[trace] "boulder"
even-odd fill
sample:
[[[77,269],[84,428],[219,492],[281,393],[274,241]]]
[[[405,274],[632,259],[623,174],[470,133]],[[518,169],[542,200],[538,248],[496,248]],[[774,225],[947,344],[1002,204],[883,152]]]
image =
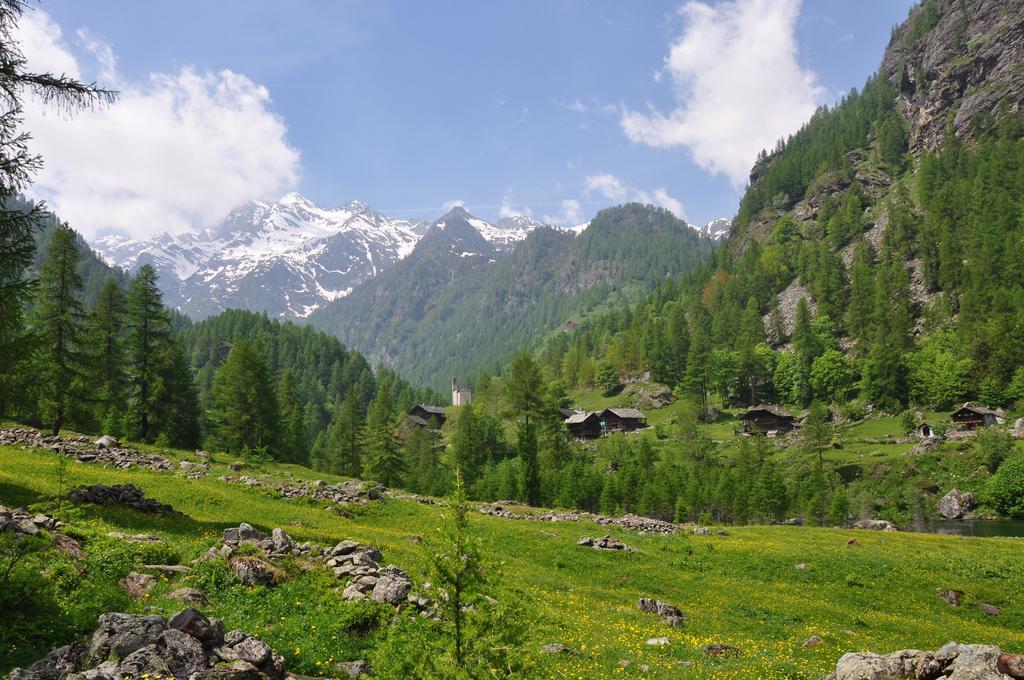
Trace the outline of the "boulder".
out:
[[[685,624],[686,620],[686,616],[683,612],[673,605],[659,600],[648,598],[640,598],[638,604],[638,608],[642,611],[655,614],[662,616],[665,623],[672,627],[679,627]]]
[[[176,678],[187,678],[205,665],[205,659],[203,646],[200,641],[191,635],[180,630],[172,628],[163,632],[157,646],[172,675]]]
[[[397,604],[405,600],[412,585],[411,581],[406,574],[395,566],[389,566],[379,572],[378,579],[374,585],[371,595],[372,600],[386,604]]]
[[[127,592],[130,597],[137,598],[145,597],[156,583],[156,578],[149,574],[138,573],[133,571],[128,574],[121,582],[121,587]]]
[[[67,556],[77,560],[84,559],[85,553],[80,543],[73,538],[65,534],[59,533],[54,533],[53,538],[54,546],[57,551]]]
[[[95,440],[94,445],[97,450],[108,450],[116,448],[120,448],[121,445],[118,439],[109,435],[104,435]]]
[[[816,635],[812,635],[803,642],[801,646],[802,648],[806,649],[815,647],[821,644],[823,640],[820,636]]]
[[[944,518],[950,520],[956,520],[961,519],[973,508],[975,504],[973,496],[970,492],[962,492],[954,488],[937,501],[937,508],[940,515]]]
[[[997,660],[997,670],[1002,673],[1016,679],[1024,678],[1024,654],[1001,654]]]
[[[167,596],[172,599],[192,605],[208,605],[209,601],[205,594],[195,588],[184,587],[173,591]]]
[[[223,632],[222,627],[218,628],[216,624],[194,608],[187,608],[171,617],[168,623],[169,628],[185,633],[208,646],[218,643],[223,639]]]
[[[650,646],[666,646],[670,644],[669,638],[665,637],[657,637],[655,638],[651,638],[646,640],[646,644]]]
[[[272,566],[260,558],[249,556],[231,558],[229,566],[243,585],[250,586],[264,585],[269,586],[273,584],[275,579],[275,571]]]
[[[911,649],[898,651],[883,655],[861,652],[849,653],[842,656],[836,666],[835,680],[902,680],[907,677],[925,680],[943,678],[951,680],[1001,680],[1005,677],[997,668],[1001,652],[998,647],[983,645],[963,645],[951,642],[934,652]]]
[[[293,541],[289,535],[280,528],[274,528],[272,531],[272,536],[273,552],[281,554],[289,553],[293,547]]]
[[[42,659],[36,662],[26,669],[14,668],[10,674],[11,680],[57,680],[72,672],[76,671],[85,663],[88,649],[84,643],[74,643],[55,649]]]
[[[267,644],[255,637],[247,637],[243,640],[235,644],[232,648],[237,657],[242,660],[257,666],[262,666],[271,659],[272,651]]]
[[[119,658],[125,658],[135,651],[149,645],[154,645],[167,626],[167,621],[163,617],[153,615],[147,616],[118,613],[108,613],[100,616],[97,630],[92,636],[89,647],[89,657],[95,660],[104,660],[113,655]]]
[[[999,608],[987,603],[982,603],[978,605],[980,610],[987,615],[992,616],[1001,616],[1001,611]]]
[[[156,644],[149,644],[131,653],[118,664],[117,671],[120,677],[135,678],[141,678],[146,677],[153,678],[170,676],[171,672],[168,664],[160,654],[160,650]]]
[[[947,590],[939,589],[935,592],[939,597],[953,607],[958,607],[960,604],[960,600],[963,595],[963,591],[953,590]]]

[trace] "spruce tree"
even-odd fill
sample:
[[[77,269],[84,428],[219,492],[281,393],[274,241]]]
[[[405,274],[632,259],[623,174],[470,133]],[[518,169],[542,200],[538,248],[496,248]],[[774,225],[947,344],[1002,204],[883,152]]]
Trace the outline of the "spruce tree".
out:
[[[317,447],[313,463],[316,469],[343,475],[357,477],[361,475],[365,444],[364,438],[366,422],[360,395],[356,386],[350,386],[335,414],[334,419],[321,446]]]
[[[150,420],[156,404],[161,365],[160,357],[167,347],[171,337],[170,320],[162,302],[162,295],[157,285],[157,274],[152,265],[146,264],[140,268],[129,284],[126,310],[128,377],[129,400],[135,423],[135,431],[141,440],[148,441],[150,437]]]
[[[265,359],[261,351],[248,340],[240,340],[234,344],[228,356],[217,372],[214,379],[210,415],[214,428],[214,436],[218,445],[227,452],[236,454],[248,451],[268,450],[275,459],[282,460],[282,452],[279,446],[280,421],[277,402],[277,394]]]
[[[387,486],[394,486],[400,484],[404,463],[395,434],[396,417],[390,391],[386,383],[382,382],[378,388],[377,395],[371,403],[368,410],[366,433],[367,439],[365,471],[366,476]]]
[[[278,392],[278,401],[281,414],[281,441],[283,459],[289,462],[306,465],[309,461],[309,453],[307,449],[307,438],[304,422],[304,414],[299,398],[297,382],[294,369],[289,368],[284,373],[281,379]]]
[[[176,338],[167,344],[158,357],[159,365],[157,388],[153,413],[153,431],[157,434],[164,435],[170,445],[180,448],[195,448],[201,444],[201,426],[202,414],[198,394],[182,339]]]
[[[109,277],[103,284],[95,305],[88,315],[86,321],[86,350],[88,358],[87,373],[89,383],[94,391],[95,417],[101,425],[119,420],[125,407],[125,380],[124,323],[125,304],[123,292],[115,279]]]

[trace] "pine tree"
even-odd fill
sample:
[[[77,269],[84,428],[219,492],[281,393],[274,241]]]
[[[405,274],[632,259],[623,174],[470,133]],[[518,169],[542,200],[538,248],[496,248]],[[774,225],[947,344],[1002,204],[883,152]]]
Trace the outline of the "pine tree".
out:
[[[233,454],[267,449],[276,460],[282,460],[282,452],[279,446],[280,421],[276,393],[266,361],[260,350],[249,341],[241,340],[234,344],[224,362],[215,375],[212,392],[210,416],[213,423],[215,440],[222,449]]]
[[[84,316],[83,304],[79,298],[83,287],[82,279],[76,270],[79,258],[75,233],[65,225],[57,229],[49,245],[46,259],[40,271],[39,288],[31,324],[39,343],[34,362],[39,381],[40,409],[50,421],[52,434],[57,435],[62,427],[70,409],[74,408],[72,390],[80,387],[78,383],[83,373],[82,339]]]
[[[142,266],[130,282],[127,298],[126,318],[127,336],[128,384],[130,405],[135,418],[137,435],[146,442],[150,436],[150,418],[155,407],[161,368],[159,358],[170,342],[170,319],[162,303],[162,295],[157,285],[157,274],[152,265],[147,264]]]
[[[366,460],[364,471],[366,476],[387,486],[394,486],[400,483],[404,464],[394,431],[396,418],[390,391],[386,383],[382,382],[378,388],[377,395],[369,406],[366,431],[367,435]]]

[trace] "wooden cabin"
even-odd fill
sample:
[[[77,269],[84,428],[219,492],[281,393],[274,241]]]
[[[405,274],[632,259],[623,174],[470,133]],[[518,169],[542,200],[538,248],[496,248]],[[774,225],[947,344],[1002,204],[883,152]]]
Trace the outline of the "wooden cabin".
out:
[[[986,407],[965,405],[951,415],[951,420],[962,430],[973,430],[992,426],[1000,422],[1001,418],[997,412]]]
[[[758,405],[752,407],[739,418],[743,424],[742,432],[748,434],[758,434],[775,435],[788,433],[797,427],[797,418],[780,407],[769,405]]]
[[[446,411],[444,407],[431,405],[421,405],[416,405],[408,410],[406,420],[409,425],[415,427],[426,427],[430,426],[431,422],[435,422],[438,428],[443,425],[446,419]]]
[[[573,438],[584,440],[589,439],[596,439],[603,435],[601,420],[597,413],[579,411],[566,418],[564,422],[567,429]]]
[[[605,434],[609,434],[617,432],[630,432],[646,427],[646,417],[640,410],[633,408],[610,408],[602,411],[598,414]]]

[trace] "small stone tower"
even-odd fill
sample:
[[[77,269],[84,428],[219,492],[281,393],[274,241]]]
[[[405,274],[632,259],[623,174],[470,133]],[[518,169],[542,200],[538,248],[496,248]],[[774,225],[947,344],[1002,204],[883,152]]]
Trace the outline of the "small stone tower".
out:
[[[452,406],[458,406],[471,403],[472,399],[472,392],[470,388],[459,384],[456,378],[452,378]]]

